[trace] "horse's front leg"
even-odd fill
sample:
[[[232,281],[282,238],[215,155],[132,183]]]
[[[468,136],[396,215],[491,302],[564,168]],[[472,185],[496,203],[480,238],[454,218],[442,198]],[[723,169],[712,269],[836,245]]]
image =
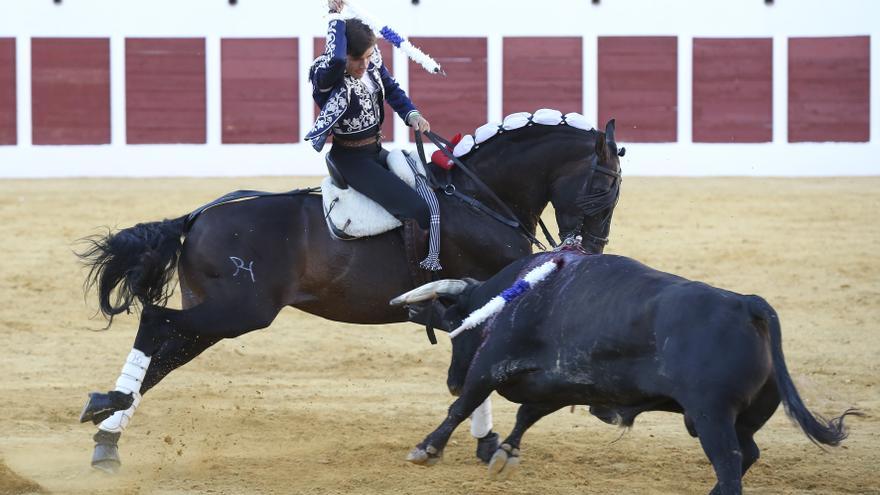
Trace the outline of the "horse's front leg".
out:
[[[486,398],[473,412],[470,417],[470,427],[471,435],[477,440],[476,457],[484,463],[489,463],[499,446],[499,435],[493,431],[492,408],[491,398]]]

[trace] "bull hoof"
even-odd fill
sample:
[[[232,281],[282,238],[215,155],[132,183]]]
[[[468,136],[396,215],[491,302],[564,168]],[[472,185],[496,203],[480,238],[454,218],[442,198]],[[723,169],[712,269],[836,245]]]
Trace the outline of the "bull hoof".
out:
[[[498,480],[500,481],[507,480],[516,470],[520,464],[519,449],[513,448],[507,443],[501,445],[492,457],[488,467],[490,480]]]
[[[117,391],[111,391],[106,394],[95,392],[89,393],[89,398],[82,411],[80,417],[80,422],[83,423],[89,421],[96,425],[113,415],[117,411],[129,409],[133,403],[134,398],[132,394],[127,394]]]
[[[442,451],[441,451],[430,445],[424,448],[420,447],[414,448],[407,456],[406,460],[414,464],[430,467],[438,463],[442,460]]]
[[[94,435],[95,445],[91,465],[94,469],[102,471],[109,474],[116,474],[119,470],[121,466],[121,462],[119,456],[117,443],[121,434],[108,432],[100,430]]]
[[[485,464],[489,463],[500,444],[499,437],[497,433],[490,431],[487,435],[481,438],[477,439],[476,457],[480,459]]]

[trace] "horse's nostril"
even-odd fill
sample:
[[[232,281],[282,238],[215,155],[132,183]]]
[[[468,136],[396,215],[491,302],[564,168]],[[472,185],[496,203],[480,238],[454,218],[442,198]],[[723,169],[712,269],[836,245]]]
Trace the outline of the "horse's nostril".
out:
[[[461,392],[461,387],[459,386],[453,386],[451,385],[447,387],[451,395],[455,396],[459,396]]]

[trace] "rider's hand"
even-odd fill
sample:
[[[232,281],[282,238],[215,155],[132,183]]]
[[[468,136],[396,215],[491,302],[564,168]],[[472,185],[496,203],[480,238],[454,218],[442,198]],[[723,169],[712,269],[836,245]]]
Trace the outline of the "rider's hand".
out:
[[[331,13],[340,13],[343,9],[345,5],[345,0],[328,0],[328,7]]]
[[[417,130],[421,132],[426,132],[431,130],[430,124],[422,115],[418,113],[414,113],[410,118],[410,126]]]

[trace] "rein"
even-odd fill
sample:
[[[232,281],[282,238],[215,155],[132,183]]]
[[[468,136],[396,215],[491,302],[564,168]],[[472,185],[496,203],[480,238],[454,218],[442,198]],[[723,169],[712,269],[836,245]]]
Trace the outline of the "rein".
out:
[[[439,183],[430,171],[429,162],[426,157],[421,131],[414,131],[416,145],[419,156],[423,163],[427,174],[431,176],[432,186],[441,190],[448,196],[453,196],[478,209],[498,221],[514,229],[519,229],[530,242],[542,250],[546,250],[545,246],[528,230],[506,203],[497,196],[491,188],[487,185],[459,159],[446,148],[452,145],[449,141],[430,131],[424,134],[459,168],[502,210],[503,215],[497,212],[476,199],[458,191],[451,181],[451,176],[448,172],[446,184]],[[549,243],[553,248],[557,245],[539,216],[539,222]]]

